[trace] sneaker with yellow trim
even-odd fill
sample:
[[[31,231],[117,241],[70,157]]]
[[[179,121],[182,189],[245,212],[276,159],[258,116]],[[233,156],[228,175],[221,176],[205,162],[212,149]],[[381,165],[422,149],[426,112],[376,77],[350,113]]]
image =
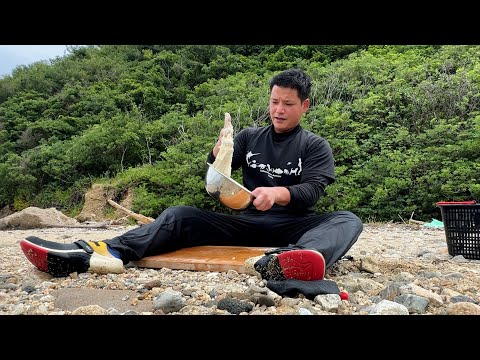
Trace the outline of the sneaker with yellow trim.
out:
[[[48,273],[55,277],[63,277],[75,272],[79,273],[88,272],[92,272],[101,274],[114,273],[120,273],[124,272],[124,265],[122,260],[113,256],[108,250],[106,242],[100,241],[97,242],[80,240],[68,244],[64,244],[46,240],[34,236],[30,236],[20,241],[21,248],[28,260],[40,270]]]

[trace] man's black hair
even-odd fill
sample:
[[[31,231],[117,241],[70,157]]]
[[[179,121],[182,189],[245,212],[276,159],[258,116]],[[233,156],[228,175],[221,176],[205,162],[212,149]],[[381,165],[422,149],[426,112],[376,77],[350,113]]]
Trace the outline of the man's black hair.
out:
[[[311,85],[311,80],[307,74],[303,70],[297,69],[290,69],[279,73],[274,76],[270,81],[270,93],[274,85],[276,85],[280,87],[296,89],[300,98],[302,102],[306,100],[310,95]]]

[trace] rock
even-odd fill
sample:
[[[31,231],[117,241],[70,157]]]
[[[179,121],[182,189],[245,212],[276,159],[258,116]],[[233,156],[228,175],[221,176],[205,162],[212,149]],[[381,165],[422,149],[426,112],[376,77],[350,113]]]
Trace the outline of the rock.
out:
[[[447,314],[450,315],[480,315],[480,306],[469,302],[459,302],[451,304],[447,307]]]
[[[68,225],[76,225],[79,223],[74,219],[70,218],[54,208],[44,209],[36,207],[29,207],[21,211],[0,219],[0,230],[9,229],[29,229],[46,228],[54,226]]]

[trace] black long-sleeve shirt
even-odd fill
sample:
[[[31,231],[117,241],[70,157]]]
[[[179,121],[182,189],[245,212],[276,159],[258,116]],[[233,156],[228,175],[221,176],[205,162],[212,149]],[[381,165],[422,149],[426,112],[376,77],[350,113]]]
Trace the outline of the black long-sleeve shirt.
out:
[[[286,133],[275,133],[272,125],[264,127],[247,128],[240,131],[234,138],[234,150],[232,164],[232,171],[242,167],[243,185],[250,190],[261,187],[285,186],[290,191],[291,199],[288,205],[282,206],[276,204],[268,211],[277,213],[310,214],[315,212],[314,206],[324,192],[326,185],[335,182],[333,154],[329,143],[323,138],[309,131],[303,129],[300,125]],[[209,163],[213,163],[215,159],[211,150],[207,160]],[[253,205],[244,211],[257,211]]]

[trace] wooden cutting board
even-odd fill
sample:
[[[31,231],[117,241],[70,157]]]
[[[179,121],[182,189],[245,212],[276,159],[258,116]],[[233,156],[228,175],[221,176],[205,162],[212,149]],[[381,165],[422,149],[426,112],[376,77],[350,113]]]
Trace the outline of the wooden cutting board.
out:
[[[196,247],[186,248],[171,252],[159,255],[145,257],[140,260],[130,262],[129,265],[141,267],[154,268],[164,268],[198,271],[212,271],[227,272],[232,269],[240,273],[245,273],[244,262],[247,258],[262,255],[271,248],[259,247],[229,246],[198,246]]]

